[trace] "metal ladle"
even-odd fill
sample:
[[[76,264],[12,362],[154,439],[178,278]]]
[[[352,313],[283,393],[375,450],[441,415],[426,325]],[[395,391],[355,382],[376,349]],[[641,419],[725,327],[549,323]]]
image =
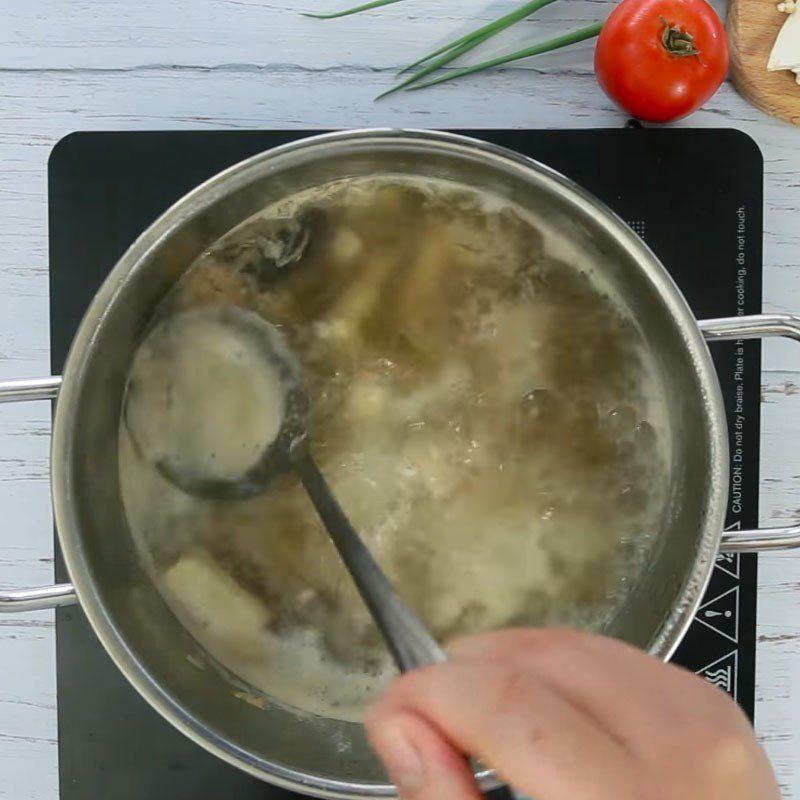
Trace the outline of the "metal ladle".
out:
[[[133,391],[129,380],[123,408],[125,421],[135,447],[172,483],[187,493],[202,499],[244,499],[263,493],[278,474],[291,470],[299,477],[351,576],[364,602],[376,623],[396,664],[401,672],[444,661],[445,654],[420,620],[400,598],[350,522],[311,455],[309,444],[309,399],[303,385],[299,365],[277,329],[253,312],[230,306],[208,306],[177,312],[164,318],[153,327],[142,346],[152,342],[155,337],[169,336],[171,327],[190,314],[195,325],[199,322],[217,327],[228,336],[234,332],[242,344],[255,348],[267,368],[271,368],[280,384],[283,394],[283,414],[278,432],[253,466],[240,476],[224,479],[188,467],[184,459],[164,457],[163,452],[153,457],[131,423],[130,405],[142,388]],[[482,791],[501,788],[501,784],[490,771],[478,784]],[[500,789],[499,800],[513,797],[506,789]],[[476,764],[467,759],[473,772]]]
[[[135,392],[128,385],[124,406],[126,424],[136,449],[172,483],[187,493],[204,499],[243,499],[263,493],[274,478],[281,473],[291,470],[299,477],[373,618],[401,672],[445,660],[444,653],[420,620],[401,599],[350,523],[313,458],[309,446],[309,399],[303,385],[299,366],[277,329],[255,313],[235,307],[208,306],[177,312],[159,321],[148,334],[145,343],[152,344],[155,337],[168,338],[182,315],[192,315],[192,325],[199,323],[223,329],[227,337],[234,333],[243,345],[254,346],[279,379],[283,394],[283,414],[278,433],[254,465],[244,474],[231,478],[221,478],[188,465],[185,460],[148,452],[147,438],[137,435],[136,425],[131,423],[131,406],[146,388],[137,383]]]

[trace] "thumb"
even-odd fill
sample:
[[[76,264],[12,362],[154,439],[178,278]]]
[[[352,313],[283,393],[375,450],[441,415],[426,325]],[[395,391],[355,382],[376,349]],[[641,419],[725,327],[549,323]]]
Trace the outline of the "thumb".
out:
[[[480,800],[481,796],[475,784],[473,775],[464,758],[429,722],[410,712],[372,710],[367,716],[366,727],[369,740],[386,768],[390,780],[397,788],[399,796],[405,800]]]

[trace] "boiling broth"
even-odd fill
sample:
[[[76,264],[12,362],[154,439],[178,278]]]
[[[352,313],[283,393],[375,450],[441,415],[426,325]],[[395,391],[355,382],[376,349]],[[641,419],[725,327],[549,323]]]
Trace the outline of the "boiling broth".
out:
[[[509,625],[568,625],[602,630],[618,611],[648,556],[665,510],[670,450],[661,382],[634,321],[579,252],[522,208],[488,193],[440,180],[389,176],[337,182],[267,208],[226,235],[193,264],[156,313],[156,321],[175,310],[210,304],[235,305],[253,310],[280,328],[300,362],[312,401],[312,452],[351,520],[400,593],[439,639]],[[217,662],[268,697],[307,712],[354,720],[394,672],[380,637],[296,477],[283,474],[264,495],[245,501],[205,501],[188,496],[171,485],[132,447],[124,420],[120,426],[120,480],[131,531],[167,602]]]

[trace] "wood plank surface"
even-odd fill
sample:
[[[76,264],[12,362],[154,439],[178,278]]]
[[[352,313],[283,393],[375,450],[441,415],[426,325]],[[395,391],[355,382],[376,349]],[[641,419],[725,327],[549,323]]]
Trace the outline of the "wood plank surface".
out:
[[[299,18],[298,9],[322,5],[324,0],[173,0],[73,0],[5,0],[0,25],[0,380],[48,373],[48,323],[46,165],[51,146],[70,131],[81,129],[336,127],[387,125],[426,127],[619,127],[625,119],[595,85],[590,44],[421,93],[371,102],[399,67],[442,41],[511,8],[515,0],[408,0],[374,14],[325,23]],[[52,615],[40,613],[0,618],[0,800],[53,800],[58,797]],[[760,560],[757,730],[775,764],[786,798],[800,799],[800,555],[775,554]],[[45,403],[0,407],[0,584],[16,587],[50,582],[52,574],[51,521],[48,486],[49,413]],[[754,109],[726,84],[706,108],[681,125],[740,128],[756,139],[765,156],[765,310],[800,313],[800,133]],[[765,345],[761,506],[762,523],[785,523],[800,518],[800,348],[788,342]],[[606,16],[612,5],[607,0],[572,0],[552,6],[487,51],[495,52]]]

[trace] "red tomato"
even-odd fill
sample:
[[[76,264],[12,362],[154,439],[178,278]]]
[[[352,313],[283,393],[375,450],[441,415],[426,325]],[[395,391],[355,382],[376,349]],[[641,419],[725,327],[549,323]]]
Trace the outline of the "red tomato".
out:
[[[728,46],[723,26],[713,9],[703,0],[622,0],[610,14],[599,35],[595,55],[595,69],[598,81],[607,95],[632,115],[645,121],[664,122],[674,120],[693,112],[710,98],[722,82],[728,66]]]

